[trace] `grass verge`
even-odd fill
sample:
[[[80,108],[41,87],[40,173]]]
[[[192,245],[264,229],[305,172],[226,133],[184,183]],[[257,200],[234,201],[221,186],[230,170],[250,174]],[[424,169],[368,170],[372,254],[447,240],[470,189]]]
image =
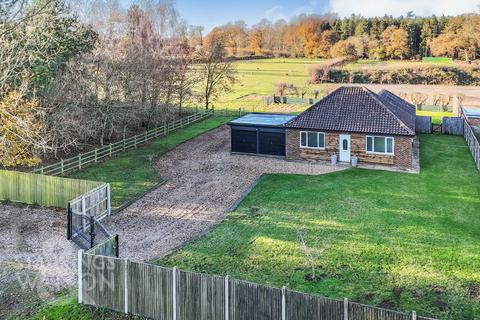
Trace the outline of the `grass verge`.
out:
[[[23,319],[36,320],[123,320],[144,319],[134,316],[126,315],[101,308],[94,308],[89,306],[78,304],[76,298],[71,293],[66,295],[62,295],[52,302],[42,305],[34,312],[32,314],[24,313],[17,314],[9,318],[9,320],[19,320]]]
[[[425,135],[421,139],[421,173],[417,175],[373,170],[355,169],[318,176],[309,176],[274,174],[265,176],[235,211],[207,235],[172,255],[156,262],[161,265],[214,274],[229,275],[235,278],[277,286],[287,285],[291,289],[337,298],[348,297],[354,301],[402,311],[416,310],[419,314],[449,319],[476,319],[480,317],[480,219],[480,178],[462,137]],[[299,234],[302,235],[315,258],[311,264],[301,244]]]
[[[106,161],[88,167],[79,172],[75,173],[70,177],[81,179],[109,182],[111,186],[112,208],[115,209],[132,200],[140,196],[163,181],[162,178],[155,169],[154,165],[159,156],[184,142],[221,125],[232,119],[228,117],[212,117],[184,128],[169,135],[158,139],[148,144],[141,146],[136,149]]]

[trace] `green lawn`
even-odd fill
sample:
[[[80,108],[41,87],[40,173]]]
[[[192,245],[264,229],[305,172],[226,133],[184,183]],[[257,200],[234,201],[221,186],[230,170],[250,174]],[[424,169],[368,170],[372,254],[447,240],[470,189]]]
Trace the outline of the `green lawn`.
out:
[[[440,317],[444,319],[480,319],[480,178],[462,137],[425,135],[421,137],[421,171],[420,175],[361,169],[353,169],[321,176],[309,176],[274,174],[265,176],[242,203],[239,208],[208,234],[174,254],[156,262],[161,265],[221,275],[277,286],[286,286],[298,290],[338,298],[347,297],[355,301],[403,311],[415,310],[420,314]],[[318,280],[310,281],[310,266],[298,239],[298,233],[303,234],[307,244],[317,257],[314,266]]]
[[[115,158],[88,167],[83,170],[72,175],[71,177],[82,179],[108,182],[111,184],[112,208],[116,209],[130,200],[134,199],[163,181],[153,165],[160,155],[174,148],[178,145],[194,137],[228,122],[231,118],[227,117],[215,117],[204,120],[173,133],[165,137],[161,137],[153,142],[138,148]]]
[[[452,112],[443,112],[429,111],[417,110],[416,114],[419,116],[431,116],[432,118],[432,123],[435,124],[441,124],[443,120],[443,117],[455,117],[454,113]]]

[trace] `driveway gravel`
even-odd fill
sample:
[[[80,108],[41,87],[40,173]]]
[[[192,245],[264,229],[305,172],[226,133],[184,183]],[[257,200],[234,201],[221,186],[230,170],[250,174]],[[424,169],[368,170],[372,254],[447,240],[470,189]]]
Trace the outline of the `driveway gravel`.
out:
[[[18,306],[25,303],[25,299],[29,300],[48,299],[56,292],[62,289],[70,287],[75,283],[75,273],[77,262],[76,256],[78,248],[66,238],[67,221],[65,210],[59,210],[37,207],[18,205],[9,205],[0,203],[0,319]]]
[[[283,173],[316,175],[345,169],[341,167],[334,167],[324,163],[292,162],[277,158],[230,154],[230,135],[228,126],[223,126],[186,142],[162,156],[156,164],[157,169],[167,182],[137,201],[117,215],[106,220],[107,228],[120,236],[120,255],[135,260],[150,260],[163,256],[206,231],[220,221],[236,201],[262,173]]]

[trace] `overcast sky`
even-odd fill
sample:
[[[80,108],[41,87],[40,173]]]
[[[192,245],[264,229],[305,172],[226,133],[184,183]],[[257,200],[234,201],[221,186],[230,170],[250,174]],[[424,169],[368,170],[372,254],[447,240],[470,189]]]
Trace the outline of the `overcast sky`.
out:
[[[413,11],[416,15],[423,16],[434,14],[456,15],[462,13],[479,12],[478,7],[480,0],[295,0],[239,0],[235,1],[215,0],[176,0],[175,4],[181,16],[187,20],[189,24],[198,25],[203,25],[207,31],[214,26],[241,19],[245,21],[250,25],[255,23],[264,18],[275,20],[282,18],[287,20],[301,13],[309,14],[314,13],[320,14],[328,12],[335,12],[342,16],[348,16],[353,13],[362,15],[366,17],[389,15],[398,16],[403,15],[409,11]]]

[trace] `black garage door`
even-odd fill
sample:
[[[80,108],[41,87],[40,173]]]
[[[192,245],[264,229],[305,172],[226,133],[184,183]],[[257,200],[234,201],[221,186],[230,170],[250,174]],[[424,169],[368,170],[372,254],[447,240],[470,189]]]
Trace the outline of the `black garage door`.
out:
[[[247,153],[257,153],[257,134],[256,130],[251,131],[249,130],[242,130],[232,129],[231,138],[231,148],[232,152]]]
[[[259,131],[259,153],[261,154],[272,155],[285,156],[285,132],[267,132]]]
[[[285,156],[285,131],[281,129],[255,128],[250,127],[242,128],[232,128],[231,135],[231,152],[262,154],[269,155]]]

